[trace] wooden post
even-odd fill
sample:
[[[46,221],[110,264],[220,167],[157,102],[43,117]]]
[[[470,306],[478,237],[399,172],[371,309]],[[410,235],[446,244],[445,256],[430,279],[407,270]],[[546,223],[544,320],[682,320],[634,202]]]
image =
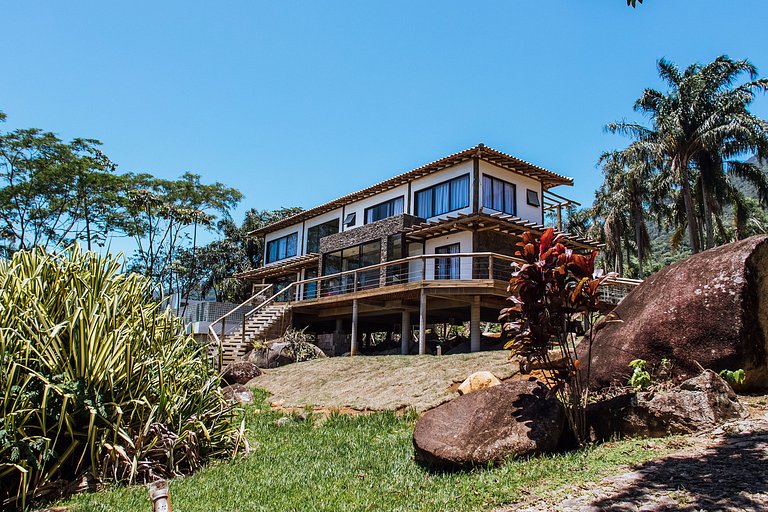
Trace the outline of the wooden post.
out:
[[[557,210],[557,217],[558,231],[562,231],[562,205],[558,203]]]
[[[354,279],[353,286],[353,291],[356,292],[358,291],[358,273],[356,270],[353,275],[353,281]]]
[[[494,278],[493,259],[493,255],[489,255],[488,259],[489,269],[488,273],[489,279],[489,280],[493,280]]]
[[[352,317],[351,338],[350,355],[354,356],[358,354],[359,341],[358,338],[359,334],[358,329],[358,299],[354,299],[352,306]]]
[[[410,312],[404,310],[401,315],[401,355],[408,355],[409,351],[412,333],[412,329],[410,316]]]
[[[480,296],[474,296],[472,305],[471,306],[470,333],[470,348],[471,352],[476,352],[480,351],[480,342],[481,338],[480,325]]]
[[[422,256],[421,260],[422,264],[421,275],[421,280],[424,281],[426,280],[426,264],[427,260],[425,256]]]
[[[426,355],[426,322],[427,304],[426,289],[422,286],[420,296],[420,307],[419,312],[420,316],[419,333],[419,355]]]

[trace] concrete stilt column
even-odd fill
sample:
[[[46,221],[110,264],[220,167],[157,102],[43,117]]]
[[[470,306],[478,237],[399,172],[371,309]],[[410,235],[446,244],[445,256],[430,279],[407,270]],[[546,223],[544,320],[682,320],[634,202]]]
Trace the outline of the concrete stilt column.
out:
[[[401,320],[401,354],[405,355],[409,354],[409,350],[411,339],[412,333],[412,329],[410,316],[410,312],[403,310]]]
[[[471,306],[470,327],[470,348],[471,352],[476,352],[480,351],[480,342],[481,338],[480,323],[480,297],[475,295]]]
[[[354,356],[358,354],[359,342],[358,338],[359,334],[358,327],[358,300],[354,298],[352,308],[352,317],[351,338],[350,355]]]
[[[419,355],[426,355],[426,326],[427,304],[426,292],[425,288],[422,287],[420,297],[420,306],[419,313],[420,317],[419,330]]]

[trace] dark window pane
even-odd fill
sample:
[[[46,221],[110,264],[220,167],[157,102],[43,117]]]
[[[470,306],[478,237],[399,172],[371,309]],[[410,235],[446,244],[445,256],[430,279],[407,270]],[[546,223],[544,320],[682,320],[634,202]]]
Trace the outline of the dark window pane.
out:
[[[540,206],[539,198],[538,193],[537,191],[528,189],[527,192],[527,203],[530,205],[538,207]]]
[[[416,197],[416,216],[423,218],[427,218],[432,217],[432,189],[428,189],[417,192]]]
[[[515,201],[515,185],[508,183],[504,183],[504,212],[512,215],[516,214]]]
[[[492,199],[493,195],[492,194],[493,187],[492,183],[492,178],[486,175],[483,175],[483,206],[489,208],[493,208],[492,203],[493,205]]]
[[[433,186],[434,194],[433,198],[434,204],[434,208],[433,215],[436,216],[450,211],[449,202],[450,183],[448,182]]]
[[[469,175],[452,180],[451,182],[450,199],[450,211],[452,211],[467,207],[469,203]]]

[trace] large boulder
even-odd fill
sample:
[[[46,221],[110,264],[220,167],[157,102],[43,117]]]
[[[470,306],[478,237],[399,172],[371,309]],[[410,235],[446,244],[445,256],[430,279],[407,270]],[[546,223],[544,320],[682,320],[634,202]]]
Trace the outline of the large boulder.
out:
[[[511,381],[464,395],[427,412],[417,421],[413,436],[416,462],[438,469],[452,469],[500,462],[513,455],[521,456],[552,451],[557,447],[564,426],[564,412],[560,403],[555,397],[548,397],[548,388],[537,379]]]
[[[258,366],[249,361],[237,361],[227,366],[222,375],[223,380],[229,384],[245,384],[254,378],[260,376],[262,373]]]
[[[590,373],[590,387],[598,388],[617,383],[623,386],[630,375],[629,362],[639,357],[657,365],[663,357],[670,360],[674,377],[681,381],[698,374],[701,366],[717,370],[743,368],[748,376],[741,389],[756,389],[768,387],[768,236],[761,235],[708,250],[660,270],[635,289],[616,307],[615,312],[623,322],[610,322],[596,334],[592,346],[592,360]],[[587,345],[583,342],[580,357],[585,362]]]
[[[608,439],[616,435],[635,437],[661,437],[673,434],[687,434],[715,427],[727,421],[744,417],[746,413],[733,390],[725,381],[712,371],[708,370],[695,377],[687,380],[672,389],[624,394],[606,401],[590,405],[586,411],[591,433],[594,440]]]
[[[302,342],[296,344],[280,339],[268,343],[251,351],[246,355],[245,360],[256,365],[260,368],[275,368],[296,362],[295,348],[298,347],[300,359],[303,360],[313,359],[326,357],[325,353],[318,347],[312,343]]]

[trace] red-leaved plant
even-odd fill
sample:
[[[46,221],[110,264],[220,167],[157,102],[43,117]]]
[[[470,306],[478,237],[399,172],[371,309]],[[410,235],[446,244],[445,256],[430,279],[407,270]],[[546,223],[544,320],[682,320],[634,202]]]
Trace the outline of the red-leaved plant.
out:
[[[577,333],[582,328],[586,334],[584,342],[590,344],[587,358],[591,358],[591,340],[600,309],[597,289],[605,280],[615,276],[593,268],[597,250],[588,255],[577,254],[563,245],[564,234],[556,234],[550,227],[538,238],[530,231],[524,233],[517,245],[521,247],[515,254],[526,261],[513,272],[508,289],[512,306],[502,310],[500,317],[507,342],[505,348],[524,358],[523,363],[529,367],[533,363],[540,363],[547,384],[563,403],[568,421],[580,446],[586,442],[586,429],[585,414],[588,376],[580,376],[579,371],[584,365],[576,355]],[[588,372],[590,361],[585,361]]]

